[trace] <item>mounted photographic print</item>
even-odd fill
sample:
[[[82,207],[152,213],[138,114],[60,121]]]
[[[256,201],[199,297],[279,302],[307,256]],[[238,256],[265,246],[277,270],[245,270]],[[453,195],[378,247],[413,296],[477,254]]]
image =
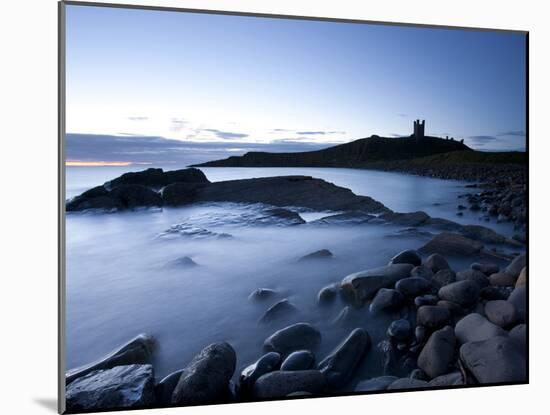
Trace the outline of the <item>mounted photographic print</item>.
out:
[[[216,404],[528,383],[528,125],[527,32],[212,11],[61,2],[60,15],[60,412],[74,413]]]

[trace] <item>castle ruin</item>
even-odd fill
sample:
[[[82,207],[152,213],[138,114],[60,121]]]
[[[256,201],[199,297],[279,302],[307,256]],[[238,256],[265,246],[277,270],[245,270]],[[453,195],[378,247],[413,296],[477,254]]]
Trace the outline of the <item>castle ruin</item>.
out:
[[[421,139],[425,137],[425,120],[419,121],[421,120],[418,120],[414,121],[414,131],[412,136],[417,140]]]

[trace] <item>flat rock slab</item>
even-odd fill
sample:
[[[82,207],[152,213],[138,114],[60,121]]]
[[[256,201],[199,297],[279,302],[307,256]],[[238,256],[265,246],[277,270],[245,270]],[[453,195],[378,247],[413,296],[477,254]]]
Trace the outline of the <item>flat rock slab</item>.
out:
[[[155,404],[154,376],[153,366],[148,365],[132,365],[118,366],[110,369],[93,371],[73,381],[66,389],[66,403],[68,411],[92,411],[112,409],[130,409],[147,407]]]
[[[434,238],[418,250],[423,254],[432,254],[436,253],[441,255],[462,256],[474,256],[480,253],[484,247],[482,243],[455,233],[447,232],[442,232],[434,237]]]

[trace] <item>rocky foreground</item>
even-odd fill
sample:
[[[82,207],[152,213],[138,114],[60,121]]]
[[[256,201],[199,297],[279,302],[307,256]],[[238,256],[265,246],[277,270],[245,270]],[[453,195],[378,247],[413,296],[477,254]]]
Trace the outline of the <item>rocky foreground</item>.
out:
[[[362,271],[346,276],[342,281],[323,288],[317,295],[318,309],[335,302],[339,295],[348,303],[333,324],[347,318],[346,309],[352,307],[363,312],[381,316],[398,310],[403,317],[394,321],[388,326],[386,339],[377,345],[373,344],[367,328],[358,323],[333,351],[325,356],[317,356],[316,352],[324,337],[316,327],[305,321],[282,328],[266,338],[256,361],[240,369],[237,381],[233,381],[237,358],[235,350],[228,342],[209,344],[185,366],[160,380],[156,380],[151,360],[156,344],[150,336],[140,335],[105,357],[86,366],[69,371],[66,376],[66,403],[69,412],[97,410],[209,404],[310,396],[328,396],[340,393],[352,383],[356,392],[527,382],[527,276],[525,255],[518,256],[503,269],[491,262],[473,263],[469,269],[454,272],[442,254],[434,253],[427,256],[409,249],[394,256],[387,266]],[[365,379],[354,379],[356,370],[375,346],[384,351],[384,372]],[[295,312],[294,307],[285,299],[268,306],[258,324],[275,319],[281,320]],[[269,304],[274,292],[266,288],[260,288],[249,295],[249,300]],[[319,251],[303,259],[310,261],[325,260],[331,256],[330,252]]]

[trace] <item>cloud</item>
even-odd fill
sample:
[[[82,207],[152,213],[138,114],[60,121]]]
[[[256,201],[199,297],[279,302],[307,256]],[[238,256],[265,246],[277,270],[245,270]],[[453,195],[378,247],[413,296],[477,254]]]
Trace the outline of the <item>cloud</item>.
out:
[[[228,140],[242,138],[248,137],[249,135],[248,134],[240,133],[229,132],[223,131],[216,129],[203,129],[200,131],[205,131],[214,133],[217,137]]]
[[[512,131],[502,132],[497,135],[500,136],[510,136],[525,137],[526,135],[525,131],[521,130],[514,130]]]
[[[133,117],[128,117],[127,116],[128,120],[135,121],[145,121],[149,119],[149,117],[145,116],[131,116]]]
[[[296,134],[301,135],[322,135],[341,134],[345,134],[345,131],[297,131]]]
[[[403,113],[402,113],[395,114],[399,117],[408,117],[408,114]]]
[[[186,124],[188,124],[188,122],[183,118],[172,118],[171,121],[170,130],[176,132],[177,132],[181,131]]]

